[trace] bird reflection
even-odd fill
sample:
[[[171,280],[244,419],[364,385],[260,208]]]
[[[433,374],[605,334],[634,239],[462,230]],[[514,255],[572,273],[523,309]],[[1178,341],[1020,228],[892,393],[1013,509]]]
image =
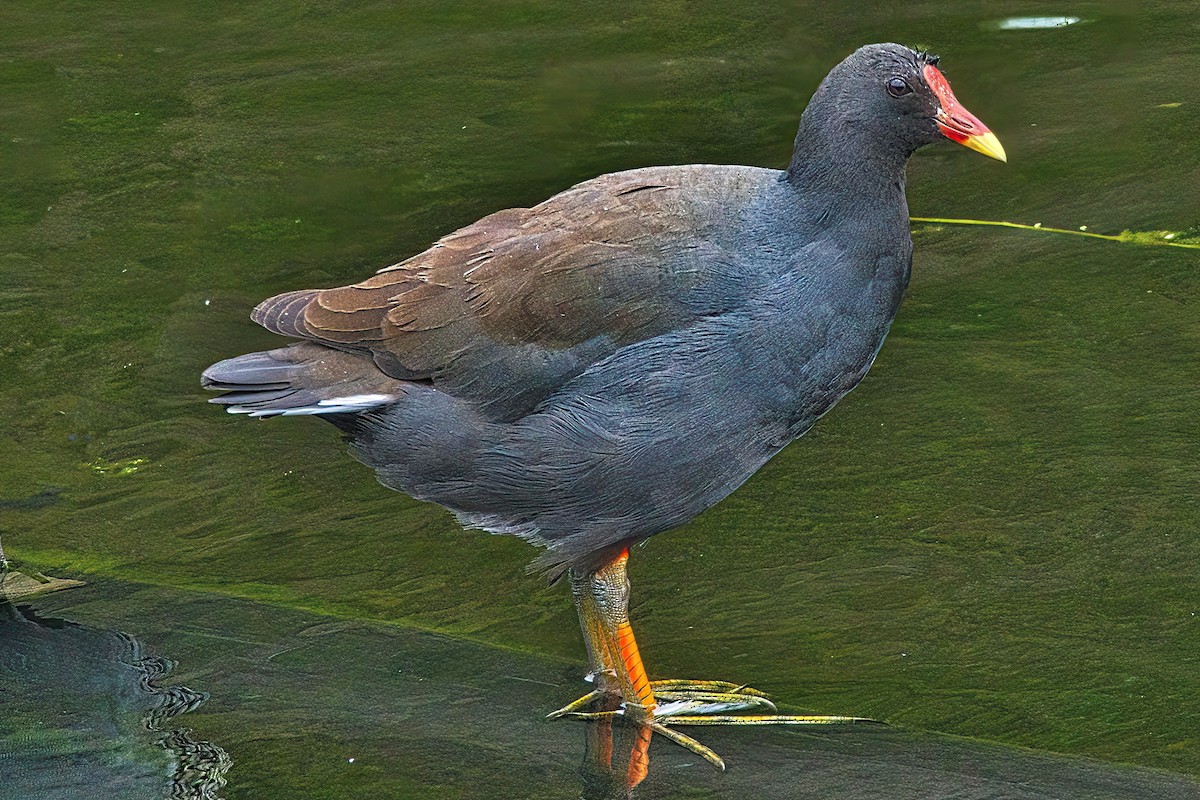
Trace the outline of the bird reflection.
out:
[[[586,721],[584,758],[580,770],[582,781],[581,800],[625,800],[634,796],[634,790],[649,774],[649,749],[652,733],[650,728],[642,725],[620,726],[620,731],[629,735],[614,735],[613,716]],[[614,765],[613,751],[630,738],[628,758],[619,758]],[[602,711],[616,711],[621,705],[620,699],[613,697]]]

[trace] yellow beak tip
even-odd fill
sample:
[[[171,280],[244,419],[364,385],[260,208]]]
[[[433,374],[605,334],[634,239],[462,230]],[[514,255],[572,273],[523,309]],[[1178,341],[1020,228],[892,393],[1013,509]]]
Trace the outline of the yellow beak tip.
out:
[[[968,137],[962,144],[967,147],[995,159],[1007,163],[1006,152],[996,136],[992,132],[988,132]]]

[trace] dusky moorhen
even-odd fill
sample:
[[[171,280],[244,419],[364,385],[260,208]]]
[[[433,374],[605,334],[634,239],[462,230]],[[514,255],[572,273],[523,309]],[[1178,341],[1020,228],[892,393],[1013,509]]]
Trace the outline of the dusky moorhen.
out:
[[[916,149],[946,138],[1003,161],[1005,154],[995,135],[957,102],[934,57],[896,44],[863,46],[831,70],[802,115],[791,162],[785,171],[742,166],[689,165],[634,169],[589,179],[531,208],[502,210],[441,238],[432,247],[352,286],[287,292],[260,303],[251,317],[267,329],[300,342],[219,362],[203,373],[203,387],[225,393],[210,401],[247,416],[320,415],[347,434],[353,453],[389,487],[448,508],[466,526],[517,536],[545,549],[534,564],[554,577],[569,574],[597,690],[550,716],[576,715],[594,698],[619,698],[626,718],[678,741],[720,765],[717,754],[667,725],[695,723],[832,723],[852,717],[710,716],[714,710],[775,710],[757,691],[716,681],[648,681],[628,620],[626,562],[631,545],[684,523],[727,496],[789,442],[802,435],[865,376],[884,340],[910,277],[911,245],[905,190],[905,163]]]

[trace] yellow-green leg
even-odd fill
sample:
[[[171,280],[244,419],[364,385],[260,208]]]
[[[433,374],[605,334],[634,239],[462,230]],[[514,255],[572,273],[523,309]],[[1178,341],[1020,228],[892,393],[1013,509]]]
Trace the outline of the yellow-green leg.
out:
[[[588,653],[595,690],[550,714],[549,718],[608,719],[619,716],[667,737],[723,769],[725,765],[717,754],[694,739],[668,727],[674,725],[819,725],[872,722],[864,718],[843,716],[781,715],[765,694],[749,687],[722,681],[667,680],[651,682],[646,673],[628,617],[629,580],[626,573],[627,549],[611,563],[591,573],[571,573],[571,585]],[[619,709],[599,711],[588,710],[594,702],[617,695],[623,700]],[[738,714],[733,712],[756,711],[769,713]]]

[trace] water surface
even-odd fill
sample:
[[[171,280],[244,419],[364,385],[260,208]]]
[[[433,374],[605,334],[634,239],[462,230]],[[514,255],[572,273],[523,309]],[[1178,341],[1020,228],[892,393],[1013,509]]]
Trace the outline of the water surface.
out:
[[[937,50],[960,100],[997,132],[1011,156],[1006,166],[949,145],[920,152],[908,171],[913,215],[1011,220],[1101,232],[1162,231],[1195,238],[1200,221],[1200,107],[1185,76],[1200,74],[1190,9],[1172,3],[1081,4],[1052,11],[1082,21],[1065,27],[1011,29],[1002,20],[1048,15],[1042,3],[892,4],[656,3],[636,11],[575,4],[310,3],[49,5],[21,0],[5,4],[0,46],[0,382],[7,422],[0,434],[0,533],[9,558],[54,576],[245,600],[238,615],[287,613],[387,624],[562,664],[563,688],[527,698],[538,714],[578,694],[583,649],[566,592],[524,574],[534,551],[515,540],[460,531],[446,513],[382,489],[317,419],[252,424],[202,404],[197,374],[212,361],[276,343],[246,318],[258,299],[289,289],[347,283],[423,248],[438,235],[498,208],[529,204],[600,172],[660,163],[784,164],[802,105],[827,69],[860,43],[892,39]],[[633,554],[634,614],[651,675],[743,680],[770,691],[788,711],[871,716],[903,727],[1200,775],[1196,746],[1200,444],[1197,252],[987,228],[918,225],[910,294],[874,369],[856,393],[722,505]],[[327,782],[279,708],[220,723],[220,691],[196,682],[216,699],[197,714],[233,759],[228,797],[266,797],[271,775],[309,770],[308,796],[338,797],[369,784]],[[127,607],[116,598],[96,630],[121,629],[189,668],[186,652],[166,647],[151,602]],[[539,785],[496,750],[482,750],[476,773],[448,756],[437,774],[396,771],[445,788],[504,767],[515,788]],[[337,698],[362,689],[345,669],[311,703],[312,736],[336,729]],[[784,733],[719,733],[730,752]],[[268,697],[302,671],[264,674]],[[496,724],[482,703],[471,710],[478,725]],[[494,681],[484,658],[471,671]],[[241,617],[212,625],[232,633]]]

